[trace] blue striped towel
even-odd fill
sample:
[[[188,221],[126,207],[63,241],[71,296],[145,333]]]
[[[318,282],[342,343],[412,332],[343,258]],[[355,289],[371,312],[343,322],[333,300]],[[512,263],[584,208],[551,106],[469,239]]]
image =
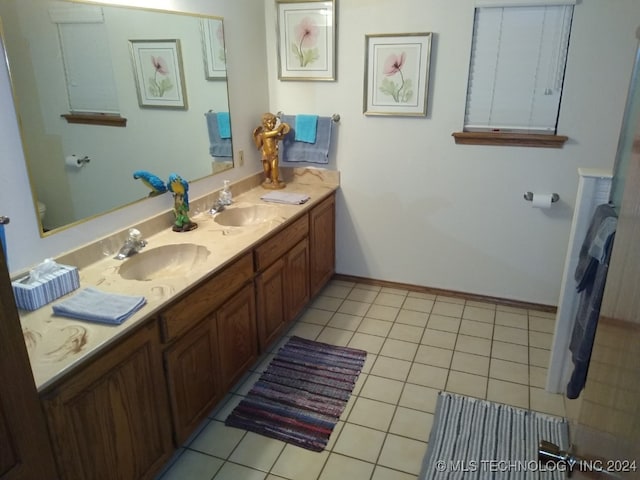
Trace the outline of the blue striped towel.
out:
[[[73,318],[95,322],[119,325],[146,304],[146,297],[124,295],[104,292],[88,287],[69,298],[60,302],[52,306],[54,314]]]

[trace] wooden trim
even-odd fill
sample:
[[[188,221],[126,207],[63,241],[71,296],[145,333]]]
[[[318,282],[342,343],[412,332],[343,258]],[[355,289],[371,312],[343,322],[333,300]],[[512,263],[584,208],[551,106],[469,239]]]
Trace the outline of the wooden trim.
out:
[[[452,132],[456,144],[471,145],[517,146],[528,147],[551,148],[562,148],[564,144],[568,139],[568,136],[537,134],[503,133],[500,132]]]
[[[71,113],[67,114],[62,114],[61,117],[65,118],[68,123],[75,124],[100,125],[105,126],[126,127],[127,119],[119,115],[107,114],[102,114],[98,113],[94,114],[88,114]]]
[[[333,279],[392,288],[457,298],[466,300],[497,304],[517,308],[536,310],[552,313],[556,313],[557,306],[547,305],[489,296],[443,289],[429,287],[403,283],[387,281],[355,276],[340,274],[334,274]]]

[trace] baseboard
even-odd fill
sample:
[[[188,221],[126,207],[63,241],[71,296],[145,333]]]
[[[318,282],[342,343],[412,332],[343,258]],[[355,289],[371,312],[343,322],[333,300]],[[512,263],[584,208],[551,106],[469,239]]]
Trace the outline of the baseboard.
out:
[[[474,301],[497,304],[517,308],[537,310],[556,314],[557,306],[547,305],[489,296],[436,288],[429,287],[397,282],[386,281],[356,276],[340,274],[334,274],[333,279],[359,283],[412,291],[417,292],[451,297]]]

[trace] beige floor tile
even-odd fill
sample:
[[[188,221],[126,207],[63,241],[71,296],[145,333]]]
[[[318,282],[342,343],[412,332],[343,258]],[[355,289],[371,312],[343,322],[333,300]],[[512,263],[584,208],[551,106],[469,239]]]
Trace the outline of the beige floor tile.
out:
[[[458,318],[461,318],[464,310],[464,304],[450,303],[438,300],[435,303],[431,311],[432,314],[436,314],[441,315],[450,316]]]
[[[467,300],[465,303],[465,306],[475,307],[488,309],[495,310],[497,305],[493,303],[478,301]]]
[[[532,347],[550,350],[552,345],[553,337],[553,333],[548,333],[533,331],[529,331],[529,345]]]
[[[315,340],[322,330],[324,328],[320,325],[316,325],[302,322],[298,322],[292,326],[292,327],[287,333],[288,336],[298,336],[307,339],[311,340]]]
[[[387,431],[394,415],[395,405],[374,400],[359,396],[347,419],[348,424],[355,424],[378,430]]]
[[[528,387],[523,385],[490,378],[487,391],[487,399],[491,401],[502,403],[522,408],[529,409],[529,402]]]
[[[529,360],[529,351],[528,347],[511,343],[502,342],[494,340],[492,344],[492,349],[491,354],[492,358],[496,358],[521,363],[528,364]]]
[[[439,390],[433,388],[412,384],[405,384],[402,394],[398,403],[399,406],[405,407],[431,413],[434,414]]]
[[[284,442],[251,432],[248,432],[230,456],[229,461],[253,468],[257,470],[268,472],[274,464],[276,460],[286,445]]]
[[[526,315],[528,314],[528,310],[526,309],[508,306],[506,305],[502,305],[498,304],[497,307],[497,311],[501,311],[515,313],[519,314]]]
[[[424,330],[423,328],[415,326],[395,323],[391,329],[388,335],[389,338],[411,342],[416,343],[420,343]]]
[[[368,334],[386,337],[388,333],[393,325],[393,322],[386,321],[370,318],[365,317],[360,324],[357,330],[359,332]]]
[[[222,465],[224,460],[190,450],[184,450],[182,453],[166,472],[161,476],[159,480],[177,480],[192,479],[196,480],[212,478]]]
[[[270,474],[264,479],[267,480],[289,480],[282,477],[278,476],[271,474]]]
[[[490,360],[489,357],[472,354],[464,352],[456,351],[455,350],[451,364],[451,370],[459,371],[476,375],[488,376]]]
[[[544,317],[529,316],[529,330],[534,331],[543,332],[553,334],[555,329],[555,319],[543,318]]]
[[[524,364],[492,358],[491,361],[489,373],[489,377],[496,379],[527,385],[529,382],[529,375],[528,366]]]
[[[555,320],[558,313],[554,312],[547,312],[535,310],[529,310],[528,312],[530,316],[534,316],[539,317],[551,319]]]
[[[369,480],[374,468],[374,464],[336,454],[331,452],[319,479],[320,480]]]
[[[486,395],[487,383],[487,377],[462,372],[452,371],[449,374],[446,386],[446,391],[474,397],[484,399]]]
[[[369,374],[361,373],[358,377],[355,383],[352,391],[352,395],[358,395],[367,379]]]
[[[339,307],[337,311],[341,313],[344,313],[362,317],[364,317],[371,304],[363,302],[349,300],[345,300]]]
[[[398,314],[395,320],[396,323],[400,323],[422,327],[426,327],[429,318],[429,314],[425,312],[414,311],[410,310],[401,309]]]
[[[490,356],[491,350],[491,340],[483,338],[475,337],[464,335],[458,335],[455,347],[455,351],[459,351],[479,355]]]
[[[333,430],[330,436],[325,450],[327,451],[331,451],[337,440],[341,431],[345,424],[345,422],[343,421],[337,421],[339,422],[335,425]]]
[[[500,325],[515,328],[528,329],[528,319],[526,314],[513,313],[511,312],[497,311],[495,321],[496,325]]]
[[[214,478],[214,480],[236,480],[240,479],[245,480],[264,480],[267,474],[264,472],[260,471],[244,466],[233,463],[226,462]]]
[[[400,308],[405,300],[406,296],[387,292],[383,290],[375,299],[373,303],[380,305]]]
[[[398,407],[395,412],[393,419],[389,428],[389,432],[394,434],[411,438],[421,441],[427,442],[430,434],[434,418],[433,414],[403,407]]]
[[[361,371],[363,373],[369,373],[374,364],[376,359],[377,359],[377,355],[369,353],[368,353],[366,357],[365,362]]]
[[[367,317],[382,320],[393,322],[398,314],[400,309],[397,307],[395,307],[373,304],[368,310],[366,314]]]
[[[387,378],[391,378],[396,380],[405,381],[412,365],[410,361],[387,357],[381,354],[378,357],[371,371],[371,374]]]
[[[329,456],[329,451],[315,452],[289,444],[288,443],[273,467],[271,473],[290,480],[315,480],[319,475],[323,467]]]
[[[316,341],[326,343],[339,346],[347,346],[354,334],[353,332],[348,330],[340,329],[329,327],[325,327],[317,337]]]
[[[462,317],[465,319],[488,323],[494,323],[495,314],[495,310],[492,308],[488,308],[477,306],[472,306],[468,301],[464,309]]]
[[[460,326],[459,333],[460,334],[471,336],[484,338],[488,339],[492,339],[493,331],[493,324],[480,321],[469,320],[467,319],[462,319]]]
[[[385,433],[377,430],[353,424],[346,423],[342,430],[338,439],[333,449],[334,452],[338,453],[369,462],[376,462],[385,437]]]
[[[376,298],[377,294],[375,291],[367,290],[355,287],[346,298],[350,300],[361,302],[371,303]]]
[[[356,284],[357,283],[351,281],[335,278],[334,278],[330,280],[329,284],[332,285],[336,285],[345,286],[351,288],[353,288]]]
[[[301,316],[300,319],[301,322],[309,323],[324,326],[327,324],[332,317],[333,313],[327,310],[322,310],[314,308],[307,308]]]
[[[531,387],[530,390],[530,395],[531,409],[536,411],[558,416],[564,416],[566,415],[563,395],[559,394],[554,394],[547,392],[543,389]]]
[[[407,382],[438,389],[444,389],[449,371],[450,370],[429,365],[417,363],[414,363],[411,367],[411,369],[407,378]]]
[[[409,474],[377,465],[375,468],[373,476],[372,475],[371,480],[417,480],[417,476]]]
[[[329,327],[347,330],[353,331],[357,330],[362,320],[362,317],[336,312],[326,326],[330,326]]]
[[[216,421],[211,421],[190,444],[189,448],[224,459],[228,457],[247,432],[244,430],[231,427],[227,427],[224,423]]]
[[[449,317],[442,315],[432,314],[429,316],[429,320],[427,326],[430,329],[452,332],[453,333],[458,333],[460,327],[461,319],[453,317]]]
[[[378,292],[382,291],[380,286],[366,283],[355,283],[354,288]]]
[[[530,379],[529,382],[530,386],[544,389],[546,385],[547,375],[548,371],[546,368],[538,367],[531,365],[529,368]]]
[[[404,383],[400,381],[369,375],[359,395],[362,397],[373,399],[389,403],[397,403],[402,391]]]
[[[417,349],[419,345],[415,343],[388,338],[386,339],[380,352],[380,355],[396,358],[398,359],[411,361],[413,360]]]
[[[549,363],[550,359],[550,352],[549,350],[531,347],[529,349],[529,363],[532,365],[545,368],[548,368]]]
[[[429,346],[430,345],[419,345],[414,360],[416,362],[440,367],[443,368],[450,368],[453,352],[452,350]]]
[[[501,325],[495,325],[494,332],[494,340],[510,343],[518,344],[528,346],[528,331],[525,329],[514,328]]]
[[[454,348],[456,342],[457,334],[427,328],[424,332],[423,336],[421,340],[421,344],[433,346],[441,348],[452,349]]]
[[[343,300],[339,298],[325,296],[320,295],[312,302],[311,307],[314,308],[331,311],[335,312],[340,306],[343,302]]]
[[[405,300],[402,306],[403,309],[417,311],[427,313],[431,312],[431,311],[435,302],[431,299],[421,298],[417,298],[412,296],[408,296]]]
[[[451,296],[442,295],[438,295],[436,300],[440,302],[443,302],[457,304],[465,305],[466,301],[465,299],[457,297]]]
[[[435,301],[436,299],[436,295],[431,293],[423,292],[410,291],[407,296],[409,297],[416,298],[431,300]]]
[[[407,291],[409,290],[390,287],[382,287],[380,291],[383,293],[387,293],[396,295],[405,296],[410,292]]]
[[[378,462],[380,465],[399,470],[411,474],[416,475],[420,473],[421,464],[427,448],[427,443],[390,434],[388,434],[385,440]]]
[[[377,355],[382,347],[385,339],[382,337],[355,332],[348,345],[350,347],[367,351],[369,353],[375,354]]]
[[[344,299],[348,296],[352,289],[352,287],[330,283],[320,292],[320,295]]]
[[[342,421],[346,422],[347,419],[351,411],[357,400],[357,396],[351,395],[348,400],[342,413],[339,418]]]

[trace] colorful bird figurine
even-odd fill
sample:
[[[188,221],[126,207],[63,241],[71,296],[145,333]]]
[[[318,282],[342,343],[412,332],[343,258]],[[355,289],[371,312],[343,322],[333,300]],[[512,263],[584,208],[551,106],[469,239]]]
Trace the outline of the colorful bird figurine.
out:
[[[155,175],[147,171],[143,170],[138,170],[133,173],[133,179],[140,179],[151,191],[148,196],[155,196],[163,193],[167,191],[167,187],[162,179]]]
[[[174,211],[176,218],[175,222],[173,226],[173,231],[180,232],[189,231],[195,229],[198,225],[190,220],[188,215],[189,207],[188,191],[189,187],[188,183],[178,175],[172,172],[169,177],[167,184],[168,189],[174,194]]]

